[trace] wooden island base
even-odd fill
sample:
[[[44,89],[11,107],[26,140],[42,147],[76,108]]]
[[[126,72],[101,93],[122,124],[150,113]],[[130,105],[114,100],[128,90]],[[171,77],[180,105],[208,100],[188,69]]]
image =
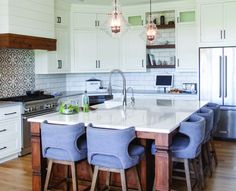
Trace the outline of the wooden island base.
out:
[[[156,191],[166,191],[170,190],[171,180],[171,156],[169,152],[169,146],[171,142],[171,138],[173,133],[169,134],[151,133],[142,132],[138,131],[137,136],[141,144],[145,147],[146,153],[144,157],[139,166],[139,171],[141,178],[141,184],[144,191],[148,191],[152,190],[153,182],[155,173],[156,179]],[[43,190],[46,174],[47,160],[42,157],[41,146],[40,127],[40,123],[33,122],[31,123],[32,145],[32,168],[33,172],[32,185],[32,191],[41,191]],[[91,177],[89,173],[89,167],[87,161],[83,161],[77,165],[79,184],[80,186],[82,183],[85,186],[79,187],[86,191],[89,185],[90,184],[84,184],[86,182],[91,182]],[[59,182],[66,177],[66,167],[62,165],[54,164],[51,182],[54,183]],[[136,177],[135,172],[131,169],[127,171],[127,182],[129,188],[137,188]],[[98,185],[98,190],[102,190],[105,185],[106,179],[106,172],[100,172],[99,176]],[[116,186],[120,186],[120,178],[119,174],[114,174],[113,172],[111,180],[111,185]],[[151,144],[154,139],[155,143],[159,149],[155,157],[151,155]],[[63,183],[59,185],[56,187],[66,191],[66,185],[67,184]]]

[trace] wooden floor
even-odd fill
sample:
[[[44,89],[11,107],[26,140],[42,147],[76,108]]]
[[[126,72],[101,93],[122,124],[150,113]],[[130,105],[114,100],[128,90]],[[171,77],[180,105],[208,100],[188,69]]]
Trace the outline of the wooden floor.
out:
[[[236,142],[216,142],[216,147],[218,155],[219,160],[219,164],[214,173],[212,178],[207,179],[207,188],[204,190],[211,191],[232,191],[236,190]],[[31,158],[29,154],[28,156],[19,158],[3,164],[0,164],[0,191],[31,191]],[[186,190],[185,185],[179,183],[174,185],[175,190],[182,191]]]

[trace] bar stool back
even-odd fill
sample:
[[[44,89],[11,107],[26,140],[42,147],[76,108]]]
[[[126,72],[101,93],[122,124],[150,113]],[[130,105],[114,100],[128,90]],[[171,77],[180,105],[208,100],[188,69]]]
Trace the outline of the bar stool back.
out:
[[[110,172],[116,172],[120,173],[121,177],[122,191],[127,191],[127,183],[126,181],[125,170],[134,167],[139,163],[141,159],[144,154],[144,147],[130,143],[136,138],[134,126],[129,128],[120,130],[100,128],[94,127],[90,124],[87,128],[88,155],[88,162],[93,165],[95,165],[94,173],[92,183],[91,191],[95,190],[97,180],[98,172],[99,170],[108,171],[107,187],[110,187],[109,183],[110,181]],[[138,186],[138,190],[142,190],[138,173],[138,169],[134,168],[136,172]]]
[[[52,168],[54,163],[62,164],[71,166],[72,182],[73,187],[73,191],[78,191],[77,178],[76,167],[75,163],[82,160],[87,157],[87,146],[85,132],[85,128],[83,123],[72,125],[66,125],[50,124],[44,121],[41,125],[42,152],[44,158],[49,159],[44,191],[47,191],[51,174]]]

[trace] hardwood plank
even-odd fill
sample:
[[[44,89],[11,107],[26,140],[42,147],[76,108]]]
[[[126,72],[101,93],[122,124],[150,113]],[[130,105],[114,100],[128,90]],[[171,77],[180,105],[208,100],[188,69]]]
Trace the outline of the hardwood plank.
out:
[[[215,145],[218,156],[218,168],[214,169],[212,178],[206,178],[206,186],[205,191],[224,191],[235,190],[236,186],[236,142],[223,142],[217,141]],[[32,180],[31,159],[31,155],[26,155],[28,156],[23,157],[1,164],[0,165],[0,191],[31,191],[32,185]],[[179,191],[186,191],[186,185],[184,181],[173,181],[173,189]]]

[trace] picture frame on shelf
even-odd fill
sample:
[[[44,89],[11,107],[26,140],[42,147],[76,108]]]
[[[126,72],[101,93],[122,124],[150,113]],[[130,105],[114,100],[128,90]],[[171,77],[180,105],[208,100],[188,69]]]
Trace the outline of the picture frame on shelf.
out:
[[[147,54],[148,61],[148,65],[151,66],[156,66],[157,64],[156,65],[155,55],[151,54]]]

